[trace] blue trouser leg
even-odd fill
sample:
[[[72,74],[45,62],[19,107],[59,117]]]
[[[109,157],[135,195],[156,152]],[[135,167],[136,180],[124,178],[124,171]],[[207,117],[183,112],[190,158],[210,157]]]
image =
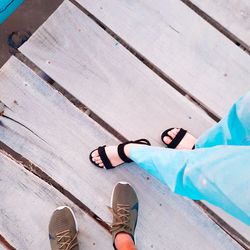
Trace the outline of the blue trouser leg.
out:
[[[250,147],[246,146],[221,146],[191,150],[176,150],[158,147],[141,146],[131,148],[130,154],[130,158],[141,167],[167,185],[174,192],[178,194],[183,195],[196,200],[205,200],[223,209],[243,222],[250,225],[250,165],[249,161],[250,155]]]
[[[210,147],[220,145],[250,145],[250,92],[242,97],[236,102],[234,103],[226,117],[225,117],[218,123],[206,132],[197,140],[196,144],[196,148]]]
[[[197,141],[195,150],[175,150],[164,148],[143,146],[131,148],[130,157],[134,162],[164,183],[168,185],[173,192],[197,200],[205,200],[214,205],[218,206],[248,225],[250,225],[250,92],[238,100],[232,107],[227,116],[200,137]]]
[[[0,24],[1,24],[15,11],[24,0],[1,0],[0,3]]]

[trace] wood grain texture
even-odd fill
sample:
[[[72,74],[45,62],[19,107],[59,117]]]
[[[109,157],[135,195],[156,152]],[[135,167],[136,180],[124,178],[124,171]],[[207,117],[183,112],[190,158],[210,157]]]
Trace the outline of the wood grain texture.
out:
[[[50,249],[48,233],[48,226],[50,218],[54,210],[59,206],[65,205],[71,207],[75,214],[78,223],[79,231],[78,237],[80,249],[103,249],[110,250],[112,247],[112,240],[110,235],[90,217],[82,212],[78,207],[56,190],[26,170],[20,165],[0,153],[0,195],[1,199],[0,208],[1,213],[0,220],[0,232],[11,245],[18,249],[32,250],[37,249],[46,250]]]
[[[27,126],[32,132],[12,121],[5,118],[0,118],[3,124],[0,128],[0,140],[38,166],[55,180],[79,199],[93,211],[106,221],[110,221],[110,214],[106,208],[109,203],[111,193],[115,183],[122,180],[130,182],[137,191],[140,203],[140,212],[137,230],[137,241],[139,249],[199,249],[201,245],[203,249],[242,249],[216,225],[191,201],[173,194],[163,185],[132,164],[109,171],[96,168],[89,162],[88,155],[92,149],[101,144],[117,143],[117,140],[70,103],[66,98],[46,84],[35,74],[16,59],[12,58],[0,71],[0,82],[1,86],[0,99],[10,109],[5,109],[5,114],[17,120]]]
[[[250,233],[249,226],[248,226],[242,222],[233,217],[218,207],[216,207],[212,205],[207,202],[204,202],[207,206],[215,212],[218,216],[222,218],[230,225],[235,229],[244,237],[249,241],[250,241]]]
[[[245,43],[250,50],[250,2],[247,0],[222,0],[218,1],[214,0],[205,0],[201,1],[197,0],[191,0],[191,2],[205,12],[215,20],[236,36]]]
[[[197,137],[214,123],[202,110],[198,108],[158,77],[79,10],[71,4],[65,2],[30,39],[26,44],[21,47],[21,51],[68,91],[97,114],[104,120],[128,139],[148,138],[153,144],[160,145],[160,135],[162,131],[169,127],[179,126],[187,129]]]
[[[250,89],[250,85],[249,81],[250,75],[250,57],[243,51],[184,4],[180,1],[171,0],[155,2],[151,0],[137,0],[133,1],[123,0],[119,1],[115,0],[76,0],[83,6],[112,30],[125,40],[129,44],[169,76],[176,81],[178,85],[196,97],[202,103],[216,114],[222,117],[236,99]]]
[[[134,139],[146,137],[155,143],[160,144],[160,133],[168,127],[178,126],[184,127],[197,137],[214,123],[208,116],[166,83],[131,54],[72,4],[65,2],[30,39],[20,50],[52,78],[97,114],[111,126],[130,139]],[[64,25],[60,25],[63,21]]]

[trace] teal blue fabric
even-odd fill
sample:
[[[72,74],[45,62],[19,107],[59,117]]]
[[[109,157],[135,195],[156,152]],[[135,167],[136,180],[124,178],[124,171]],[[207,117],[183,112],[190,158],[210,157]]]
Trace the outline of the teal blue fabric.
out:
[[[130,154],[130,158],[141,167],[167,185],[173,192],[190,198],[196,200],[205,200],[221,208],[244,223],[250,226],[250,91],[235,103],[230,110],[227,116],[201,136],[197,141],[196,146],[194,150],[181,150],[144,146],[131,148]]]
[[[1,0],[0,3],[0,24],[4,22],[20,5],[24,0]]]

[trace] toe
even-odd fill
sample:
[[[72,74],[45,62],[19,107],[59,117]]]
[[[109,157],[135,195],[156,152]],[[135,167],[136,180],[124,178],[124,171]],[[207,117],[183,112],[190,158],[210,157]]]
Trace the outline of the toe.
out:
[[[100,157],[101,156],[95,156],[93,157],[92,158],[92,159],[95,163],[99,165],[99,164],[103,163]]]
[[[99,164],[103,163],[101,159],[97,160],[95,160],[96,165],[97,164]]]
[[[100,161],[102,159],[98,156],[96,156],[91,158],[95,161]]]
[[[180,130],[179,128],[176,128],[172,129],[172,130],[168,132],[168,135],[173,139],[174,139]]]
[[[175,136],[177,135],[177,133],[181,130],[178,128],[174,128],[172,131]]]
[[[97,165],[100,165],[98,166],[103,168],[105,166],[103,165],[105,164],[101,163]]]
[[[94,160],[95,157],[99,157],[98,151],[96,149],[94,152],[93,151],[91,155]]]
[[[175,137],[175,132],[174,134],[173,130],[172,130],[168,132],[168,134],[173,140]]]
[[[163,140],[166,144],[170,144],[172,141],[172,140],[169,136],[165,136],[164,138],[163,136]]]

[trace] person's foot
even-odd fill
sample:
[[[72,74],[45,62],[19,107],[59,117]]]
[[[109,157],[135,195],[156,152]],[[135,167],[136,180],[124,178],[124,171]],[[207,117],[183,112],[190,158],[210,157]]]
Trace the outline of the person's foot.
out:
[[[122,143],[117,146],[103,146],[96,149],[91,152],[89,157],[91,162],[92,163],[98,167],[103,168],[110,169],[115,167],[125,162],[128,163],[133,161],[129,158],[129,154],[131,147],[135,147],[141,146],[150,145],[149,141],[145,139],[140,139],[133,141],[129,141]]]
[[[194,146],[196,142],[196,138],[189,133],[187,132],[184,136],[180,142],[176,147],[176,149],[187,149],[189,150],[193,149]],[[164,136],[162,139],[165,144],[168,145],[172,142],[180,131],[180,128],[174,128],[168,132],[168,136]]]
[[[79,250],[77,235],[78,231],[77,224],[73,211],[69,207],[65,206],[61,206],[56,209],[52,215],[50,220],[49,227],[49,238],[52,250]]]
[[[106,154],[113,167],[115,167],[123,163],[125,162],[119,157],[117,148],[119,147],[115,146],[106,146],[105,149]],[[90,155],[92,156],[92,160],[101,167],[103,168],[104,166],[104,164],[98,152],[98,150],[96,150]],[[126,154],[129,144],[124,147],[125,154],[128,155]]]
[[[117,238],[118,235],[123,236],[130,236],[134,243],[134,234],[138,216],[138,199],[135,191],[129,183],[125,182],[120,182],[115,185],[112,195],[111,202],[111,209],[113,216],[113,222],[111,228],[112,235],[114,244],[114,247],[119,245],[119,238]]]

